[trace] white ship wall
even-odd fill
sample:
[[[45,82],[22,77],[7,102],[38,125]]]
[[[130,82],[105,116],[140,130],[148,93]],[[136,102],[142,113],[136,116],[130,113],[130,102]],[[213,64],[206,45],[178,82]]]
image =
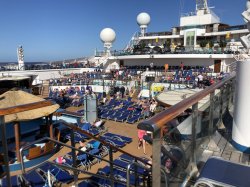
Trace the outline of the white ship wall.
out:
[[[169,64],[169,66],[179,66],[183,61],[184,66],[210,66],[213,70],[214,61],[215,59],[183,59],[179,58],[173,59],[173,58],[171,59],[132,59],[124,60],[124,65],[127,66],[150,66],[150,63],[154,63],[155,66],[164,66],[165,64]],[[228,69],[228,65],[229,65],[236,60],[233,59],[221,59],[221,70],[226,72]]]
[[[94,71],[94,69],[92,68],[73,68],[69,69],[56,69],[38,70],[33,70],[15,71],[0,71],[0,76],[31,76],[36,77],[33,81],[32,85],[41,84],[42,81],[45,80],[56,78],[60,78],[61,77],[65,74],[76,73],[80,73],[90,71]]]
[[[198,14],[193,16],[189,16],[181,17],[180,20],[180,26],[183,27],[181,26],[198,25],[205,25],[209,24],[220,23],[220,21],[219,17],[215,15],[215,14],[211,12],[211,14],[204,14],[203,10],[201,10],[196,13]]]

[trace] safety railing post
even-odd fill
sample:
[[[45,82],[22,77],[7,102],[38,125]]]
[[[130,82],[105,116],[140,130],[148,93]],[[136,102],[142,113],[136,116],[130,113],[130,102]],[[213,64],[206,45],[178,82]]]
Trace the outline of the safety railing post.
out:
[[[138,173],[137,175],[138,170],[137,172],[138,168],[137,165],[135,163],[134,168],[135,182],[135,186],[138,186],[138,181],[139,183],[138,178]],[[137,164],[137,159],[135,159],[135,161]]]
[[[232,81],[232,96],[231,101],[233,105],[234,102],[235,91],[236,83],[236,79],[235,77]]]
[[[156,187],[160,187],[161,185],[161,132],[160,130],[153,132],[153,136],[152,153],[153,151],[152,158],[152,164],[153,162],[152,169],[152,186]]]
[[[223,85],[220,89],[220,105],[219,120],[219,125],[222,121],[223,109],[223,102],[224,92],[224,88],[222,87],[224,87]]]
[[[214,120],[214,99],[215,93],[214,91],[210,93],[210,103],[209,118],[209,135],[210,137],[213,133],[214,125],[213,120],[214,122],[213,118]]]
[[[73,167],[75,168],[77,167],[76,160],[76,153],[75,149],[70,150],[72,151],[72,153]],[[75,148],[75,135],[73,130],[71,130],[71,135],[70,133],[71,139],[71,146]],[[74,171],[74,178],[75,186],[78,186],[78,172],[76,171]]]
[[[232,91],[233,83],[233,81],[229,81],[231,82],[228,84],[229,89],[228,100],[228,105],[229,109],[232,104],[232,93],[233,89]]]
[[[4,116],[0,116],[0,123],[1,129],[2,141],[3,153],[5,169],[6,174],[6,178],[7,186],[11,186],[10,171],[9,164],[8,151],[6,132],[5,124],[4,120]]]
[[[227,107],[225,108],[229,107],[229,100],[228,102],[229,98],[229,83],[227,83],[223,86],[225,87],[224,91],[225,103],[222,104],[225,106]]]
[[[111,146],[109,148],[109,154],[110,168],[110,175],[111,187],[114,187],[114,182],[113,178],[114,174],[114,170],[113,157],[113,150]]]
[[[191,145],[191,158],[192,164],[193,162],[196,166],[196,127],[198,123],[197,124],[198,120],[198,103],[194,103],[196,104],[192,105],[192,130]]]

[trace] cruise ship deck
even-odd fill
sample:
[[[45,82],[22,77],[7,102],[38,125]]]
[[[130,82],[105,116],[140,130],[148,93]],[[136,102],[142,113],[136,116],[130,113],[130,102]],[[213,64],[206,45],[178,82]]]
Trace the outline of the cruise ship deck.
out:
[[[156,98],[163,107],[166,103],[167,109],[149,119],[140,121],[134,124],[123,123],[107,120],[105,126],[110,133],[118,134],[132,138],[132,142],[127,144],[125,147],[112,154],[112,159],[114,163],[113,167],[116,167],[116,159],[120,160],[121,155],[125,153],[128,154],[136,159],[145,158],[149,160],[153,155],[152,175],[153,179],[152,183],[143,184],[140,182],[136,185],[155,186],[154,172],[159,172],[153,167],[159,167],[157,159],[160,155],[159,151],[161,146],[160,141],[163,144],[162,151],[167,151],[170,157],[174,159],[179,158],[173,153],[177,150],[181,150],[181,156],[180,160],[172,162],[177,162],[170,175],[165,173],[168,179],[168,184],[160,180],[161,185],[177,186],[184,185],[190,186],[194,185],[196,174],[192,174],[192,179],[186,180],[196,165],[200,172],[204,164],[212,156],[216,156],[235,163],[249,165],[249,154],[243,153],[234,148],[231,143],[232,133],[232,111],[227,110],[233,108],[234,75],[232,75],[203,90],[189,90],[182,89],[160,93]],[[107,160],[111,159],[110,153],[105,156],[98,162],[87,169],[77,168],[66,168],[62,165],[55,165],[74,173],[73,177],[76,176],[76,171],[81,171],[76,180],[80,187],[84,183],[88,183],[93,185],[93,176],[99,173],[107,164]],[[143,149],[138,149],[138,137],[137,132],[138,128],[152,132],[152,141],[150,137],[146,138],[146,154],[143,153]],[[71,152],[70,146],[72,146],[72,141],[67,142],[68,148],[59,142],[54,143],[64,146],[48,160],[52,161]],[[11,176],[24,175],[24,171],[11,172]],[[83,131],[78,128],[73,126],[69,123],[67,126],[74,129],[74,131],[84,133]],[[81,107],[71,107],[66,110],[73,112],[78,111]],[[167,128],[168,129],[159,140],[158,133]],[[75,185],[75,182],[64,184],[62,182],[62,186]],[[34,170],[31,168],[25,168],[25,174],[30,170]],[[1,114],[4,114],[6,109],[1,109]],[[191,113],[187,114],[187,109],[191,109]],[[97,135],[95,139],[102,142]],[[213,104],[211,106],[210,99],[212,97]],[[125,184],[128,179],[120,183]],[[173,123],[173,120],[178,121],[178,123]],[[179,117],[187,116],[186,117],[178,119]],[[75,147],[79,147],[78,142]],[[116,181],[118,179],[110,179]],[[185,123],[185,128],[182,127]],[[158,131],[157,128],[162,130]]]

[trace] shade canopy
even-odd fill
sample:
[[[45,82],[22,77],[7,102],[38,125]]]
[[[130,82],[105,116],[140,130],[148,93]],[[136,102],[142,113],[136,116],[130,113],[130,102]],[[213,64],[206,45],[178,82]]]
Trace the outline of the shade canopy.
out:
[[[20,90],[16,91],[12,90],[10,91],[3,93],[5,94],[0,95],[0,108],[4,108],[13,107],[19,105],[21,105],[33,103],[45,100],[41,98],[28,93]],[[55,104],[50,106],[49,106],[31,110],[14,114],[8,115],[5,116],[5,123],[22,121],[26,121],[39,118],[45,116],[47,116],[53,113],[59,108],[59,104]]]

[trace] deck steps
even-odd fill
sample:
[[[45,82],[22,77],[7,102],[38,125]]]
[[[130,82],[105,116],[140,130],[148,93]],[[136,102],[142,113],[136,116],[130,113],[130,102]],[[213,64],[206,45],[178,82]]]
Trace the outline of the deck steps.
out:
[[[41,95],[44,97],[48,97],[49,95],[49,81],[45,80],[47,81],[43,81]]]

